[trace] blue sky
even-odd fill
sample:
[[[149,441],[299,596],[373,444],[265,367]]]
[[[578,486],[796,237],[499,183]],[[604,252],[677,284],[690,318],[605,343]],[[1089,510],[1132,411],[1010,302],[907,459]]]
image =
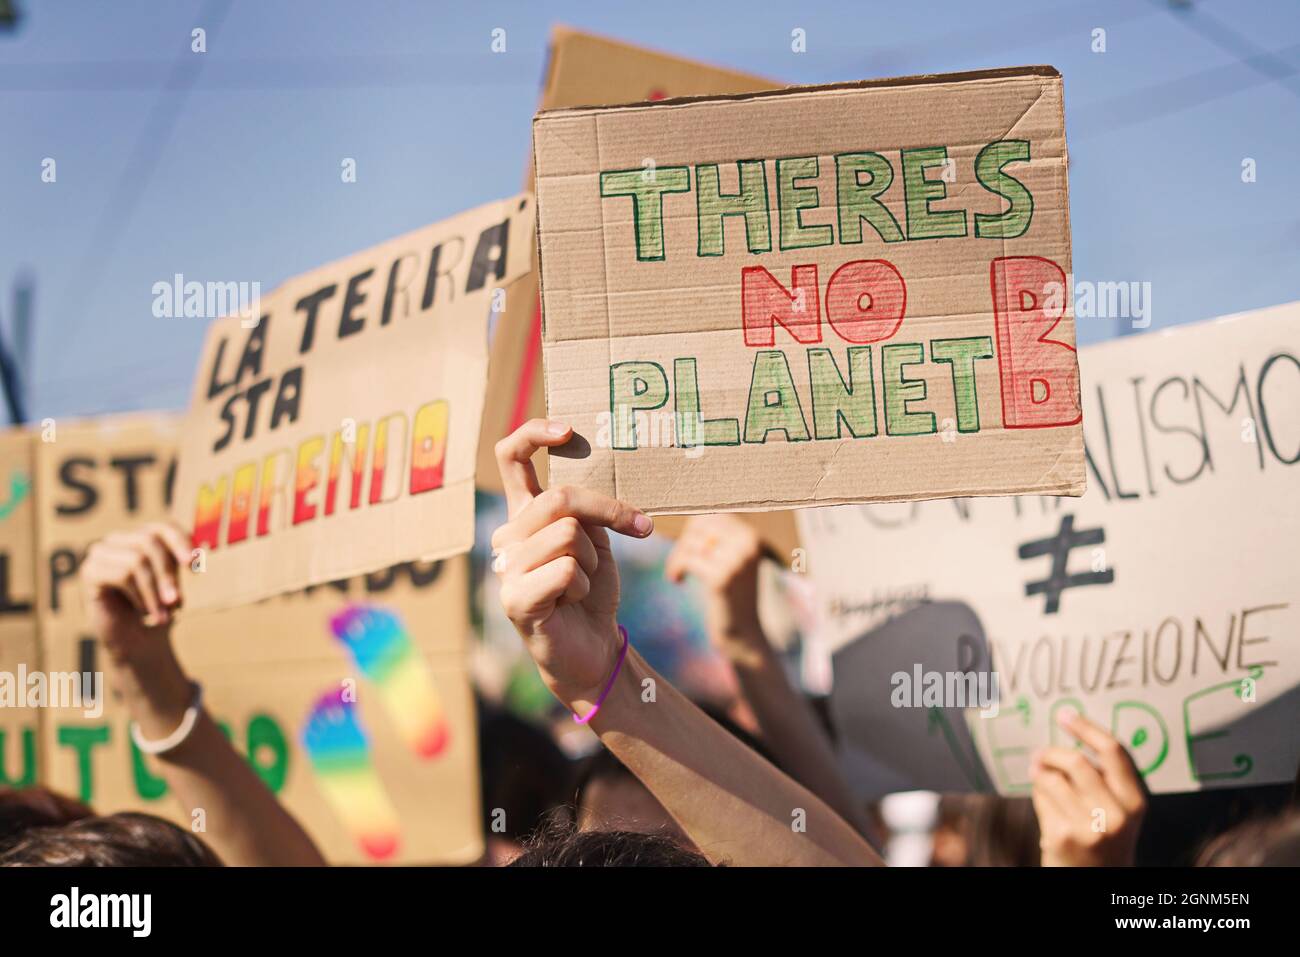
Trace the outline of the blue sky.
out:
[[[795,84],[1047,62],[1064,73],[1075,271],[1077,279],[1151,281],[1155,328],[1300,298],[1300,2],[1279,0],[1005,0],[995,5],[956,0],[921,3],[617,2],[341,2],[19,0],[24,22],[0,37],[0,311],[9,319],[13,279],[24,270],[36,279],[36,325],[29,412],[38,417],[184,406],[204,330],[203,321],[154,319],[151,285],[178,272],[202,280],[259,280],[267,291],[285,277],[520,188],[550,25],[562,23]],[[1079,320],[1081,343],[1115,335],[1113,320]],[[357,159],[357,183],[340,182],[342,158]],[[796,26],[806,31],[807,52],[792,53],[789,35]],[[206,54],[190,52],[194,27],[208,30]],[[42,183],[40,165],[47,156],[57,162],[57,182]],[[506,29],[507,51],[491,52],[492,30]],[[1257,182],[1241,182],[1244,158],[1256,160]],[[1106,30],[1106,52],[1092,52],[1095,28]]]

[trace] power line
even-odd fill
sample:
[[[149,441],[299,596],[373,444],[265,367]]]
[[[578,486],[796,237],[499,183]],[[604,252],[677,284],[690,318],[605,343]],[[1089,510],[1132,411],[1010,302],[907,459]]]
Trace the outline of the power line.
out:
[[[1105,100],[1071,108],[1067,119],[1082,130],[1071,138],[1077,141],[1124,126],[1147,121],[1206,104],[1214,100],[1279,79],[1275,67],[1268,74],[1258,69],[1256,61],[1261,58],[1283,65],[1289,78],[1300,75],[1300,66],[1289,62],[1300,56],[1300,43],[1289,47],[1182,76],[1125,93]]]
[[[187,51],[174,60],[168,78],[136,140],[127,162],[91,235],[87,250],[77,274],[82,278],[77,286],[78,294],[70,310],[69,328],[64,332],[64,337],[73,335],[80,320],[89,310],[87,306],[114,248],[114,241],[128,225],[157,168],[160,157],[206,58]],[[218,33],[229,12],[230,0],[209,0],[200,17],[209,41]]]
[[[1188,0],[1184,3],[1167,2],[1165,7],[1179,17],[1182,23],[1241,62],[1246,64],[1270,82],[1279,82],[1293,94],[1300,97],[1300,79],[1296,75],[1296,69],[1286,62],[1234,30],[1198,5],[1194,5]],[[1150,1],[1159,5],[1159,0]]]

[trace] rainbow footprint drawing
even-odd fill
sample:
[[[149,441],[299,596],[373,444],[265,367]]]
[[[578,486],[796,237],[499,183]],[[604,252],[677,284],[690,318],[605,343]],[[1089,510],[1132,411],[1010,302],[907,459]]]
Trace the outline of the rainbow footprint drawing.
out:
[[[439,694],[425,665],[399,619],[389,611],[380,607],[355,605],[347,608],[331,619],[331,628],[334,634],[348,649],[361,673],[375,685],[404,742],[415,754],[424,759],[436,757],[446,749],[449,739],[449,728]]]
[[[397,852],[400,841],[400,826],[398,817],[371,762],[369,743],[355,713],[355,705],[344,698],[343,690],[339,689],[324,694],[315,703],[302,728],[301,738],[316,778],[327,801],[366,855],[374,860],[386,860]]]

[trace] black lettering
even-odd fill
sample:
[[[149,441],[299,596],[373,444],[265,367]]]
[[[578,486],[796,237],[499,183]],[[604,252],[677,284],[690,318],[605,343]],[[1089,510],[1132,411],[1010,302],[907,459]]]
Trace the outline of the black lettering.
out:
[[[349,280],[343,304],[338,330],[339,339],[355,334],[363,329],[365,321],[364,317],[354,317],[354,311],[366,301],[366,294],[360,287],[373,273],[373,267],[357,274]]]

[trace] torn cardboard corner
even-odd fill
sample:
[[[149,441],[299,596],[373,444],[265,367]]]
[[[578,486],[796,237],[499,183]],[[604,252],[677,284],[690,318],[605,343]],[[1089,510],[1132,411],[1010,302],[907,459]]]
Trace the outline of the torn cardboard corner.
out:
[[[542,111],[533,121],[548,415],[574,426],[575,439],[551,454],[551,483],[591,486],[654,513],[763,510],[844,503],[1026,493],[1080,495],[1085,486],[1079,381],[1069,283],[1071,264],[1061,77],[1050,67],[1023,68],[671,99],[655,103]]]
[[[233,605],[414,560],[444,558],[470,549],[474,533],[474,472],[487,377],[487,330],[490,311],[499,308],[509,285],[528,272],[532,255],[534,202],[524,194],[476,208],[290,280],[265,299],[258,315],[222,319],[212,324],[199,365],[180,455],[174,512],[203,558],[186,593],[190,609]]]

